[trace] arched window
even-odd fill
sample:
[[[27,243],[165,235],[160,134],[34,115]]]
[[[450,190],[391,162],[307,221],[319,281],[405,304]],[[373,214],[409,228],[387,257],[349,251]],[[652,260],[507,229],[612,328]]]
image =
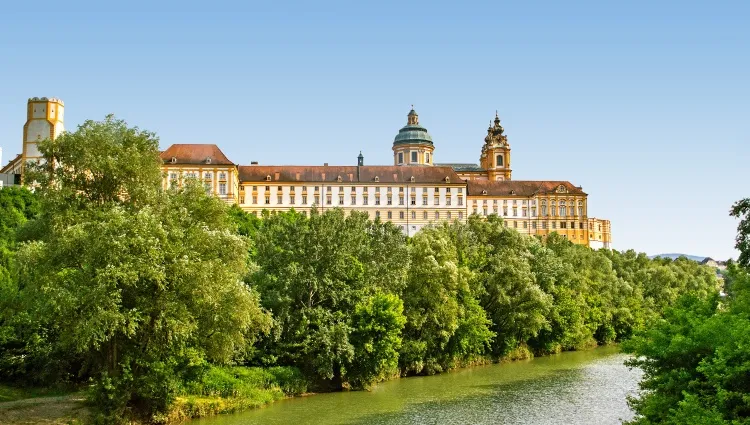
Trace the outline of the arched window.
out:
[[[546,201],[543,200],[541,204],[541,215],[545,217],[547,216],[547,208]]]
[[[555,216],[557,212],[556,209],[556,203],[554,202],[551,203],[550,214],[551,216]]]
[[[565,216],[567,215],[567,210],[565,201],[561,201],[560,204],[559,210],[560,212],[560,216],[564,217]]]
[[[497,155],[496,158],[496,166],[498,167],[502,167],[503,165],[503,156],[501,155]]]

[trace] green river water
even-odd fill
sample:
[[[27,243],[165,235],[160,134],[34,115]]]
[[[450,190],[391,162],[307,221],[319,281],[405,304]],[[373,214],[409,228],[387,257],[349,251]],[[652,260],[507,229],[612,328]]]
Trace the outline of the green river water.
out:
[[[431,377],[413,377],[381,383],[369,392],[346,392],[323,394],[284,400],[261,409],[193,421],[192,425],[359,424],[392,425],[397,424],[478,424],[519,424],[530,425],[559,424],[619,424],[621,420],[633,418],[625,397],[635,394],[641,375],[640,370],[631,370],[622,364],[627,356],[619,353],[616,347],[605,347],[587,351],[567,353],[525,361],[463,369]]]

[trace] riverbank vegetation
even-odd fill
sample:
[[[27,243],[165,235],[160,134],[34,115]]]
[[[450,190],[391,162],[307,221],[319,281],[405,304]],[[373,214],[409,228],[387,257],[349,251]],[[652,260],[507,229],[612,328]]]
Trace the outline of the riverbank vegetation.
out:
[[[631,424],[638,425],[661,424],[691,424],[722,425],[750,423],[750,198],[734,204],[732,215],[740,219],[736,247],[740,252],[738,262],[729,264],[726,276],[726,297],[714,294],[704,297],[688,294],[681,296],[674,305],[666,308],[664,316],[656,318],[625,345],[626,350],[638,356],[630,363],[645,370],[641,396],[630,401],[638,416]]]
[[[92,421],[99,423],[164,422],[251,407],[305,392],[368,388],[376,382],[398,376],[438,373],[461,365],[576,349],[625,340],[659,317],[684,294],[703,300],[718,291],[715,272],[690,260],[649,259],[643,254],[592,249],[575,245],[554,233],[544,241],[519,234],[496,216],[435,225],[407,239],[393,224],[369,220],[366,214],[335,209],[307,214],[291,212],[255,217],[205,194],[199,181],[170,190],[162,190],[157,137],[110,117],[101,122],[87,121],[76,131],[39,145],[46,163],[28,169],[25,178],[36,183],[35,194],[18,189],[0,189],[0,375],[6,384],[34,386],[79,385],[87,388]]]

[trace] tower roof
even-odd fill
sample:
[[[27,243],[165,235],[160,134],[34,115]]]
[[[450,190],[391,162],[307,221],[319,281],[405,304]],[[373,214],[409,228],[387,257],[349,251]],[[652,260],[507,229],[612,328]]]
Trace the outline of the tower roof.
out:
[[[394,145],[407,144],[433,144],[432,139],[425,127],[418,124],[418,115],[412,107],[407,117],[407,125],[401,128],[394,139]]]

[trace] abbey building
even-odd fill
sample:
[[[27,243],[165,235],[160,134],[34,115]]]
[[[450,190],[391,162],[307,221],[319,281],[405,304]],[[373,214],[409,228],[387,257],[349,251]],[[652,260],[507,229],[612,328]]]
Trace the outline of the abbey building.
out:
[[[609,221],[588,216],[588,196],[581,188],[567,181],[512,181],[511,148],[497,113],[486,133],[478,164],[434,163],[435,145],[426,128],[420,125],[417,113],[412,108],[407,117],[407,124],[399,130],[392,143],[393,165],[365,165],[361,152],[356,165],[338,166],[306,166],[242,165],[231,162],[215,144],[173,144],[161,153],[164,187],[178,187],[188,179],[200,179],[208,192],[253,214],[294,209],[305,213],[313,207],[323,211],[330,208],[366,212],[371,218],[390,221],[412,236],[424,226],[443,221],[464,220],[473,213],[482,216],[496,214],[504,219],[505,225],[525,234],[544,237],[555,231],[573,242],[595,248],[611,248],[611,233]],[[56,138],[63,130],[63,102],[57,99],[33,98],[28,101],[22,152],[0,171],[5,174],[22,175],[25,162],[39,158],[35,143],[46,138]]]

